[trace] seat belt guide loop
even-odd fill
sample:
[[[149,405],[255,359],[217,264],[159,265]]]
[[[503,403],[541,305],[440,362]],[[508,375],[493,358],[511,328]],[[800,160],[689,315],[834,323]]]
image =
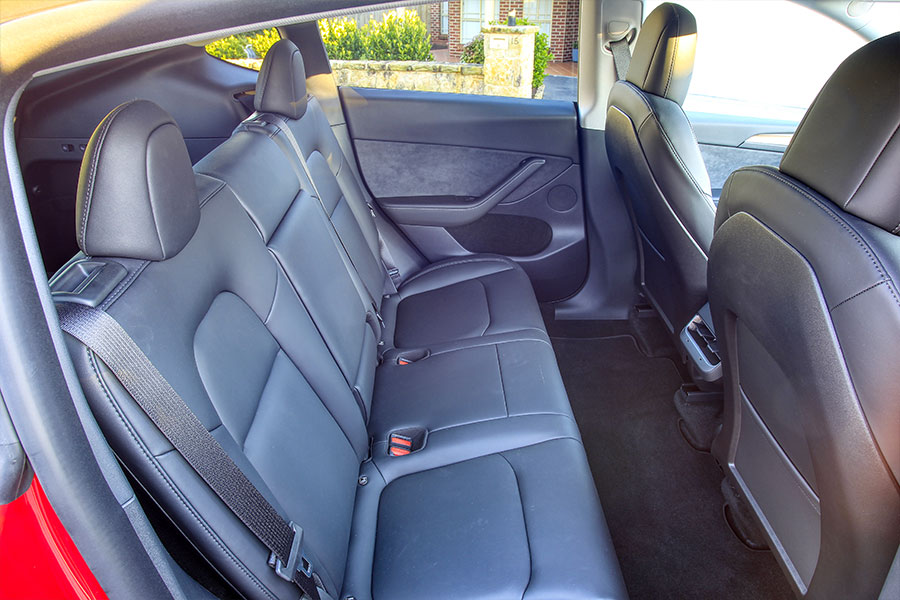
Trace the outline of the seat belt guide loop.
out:
[[[303,573],[308,577],[312,577],[312,567],[309,561],[305,557],[302,550],[303,538],[304,533],[302,527],[291,521],[290,525],[294,533],[288,558],[285,563],[273,553],[269,556],[269,563],[274,569],[277,575],[287,581],[293,582],[295,573],[299,571]]]

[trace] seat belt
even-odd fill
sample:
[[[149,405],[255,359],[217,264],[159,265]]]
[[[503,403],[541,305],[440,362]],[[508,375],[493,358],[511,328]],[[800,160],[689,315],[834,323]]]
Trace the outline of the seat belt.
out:
[[[335,237],[340,245],[349,264],[357,276],[351,278],[364,304],[367,299],[381,328],[384,328],[384,323],[373,294],[367,287],[353,261],[352,257],[329,215],[301,149],[286,120],[274,113],[262,113],[258,116],[277,126],[284,134],[297,157],[302,169],[312,188],[313,193],[320,205]],[[369,205],[370,210],[374,214],[374,209]]]
[[[374,221],[378,242],[380,258],[390,280],[386,284],[386,293],[395,294],[401,280],[401,274],[386,242],[379,226],[379,216],[373,205],[368,201],[364,201]],[[293,133],[288,124],[281,116],[273,113],[263,113],[259,116],[264,118],[269,117],[285,134],[293,150],[297,154],[302,167],[324,209],[321,198],[318,193],[315,182],[312,177],[305,159]],[[338,233],[335,229],[335,234],[340,238]],[[342,245],[344,241],[340,240]]]
[[[59,321],[63,330],[77,339],[98,356],[112,371],[123,386],[165,437],[240,521],[270,550],[269,564],[281,578],[294,583],[312,600],[320,600],[318,577],[303,551],[303,529],[295,523],[286,521],[247,477],[128,334],[115,319],[102,310],[74,303],[58,304]]]
[[[608,44],[614,60],[614,69],[617,80],[624,80],[631,62],[631,53],[628,41],[628,34],[621,39]]]

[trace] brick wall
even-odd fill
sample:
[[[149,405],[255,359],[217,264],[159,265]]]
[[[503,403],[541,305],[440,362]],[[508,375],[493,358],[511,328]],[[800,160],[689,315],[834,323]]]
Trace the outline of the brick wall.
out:
[[[553,9],[550,47],[556,61],[570,61],[572,49],[578,34],[578,20],[579,0],[553,0]]]
[[[447,34],[441,34],[441,3],[428,4],[428,20],[426,21],[430,38],[433,45],[438,46],[445,46],[447,42]]]
[[[553,0],[553,8],[550,43],[555,62],[563,62],[570,61],[573,46],[578,36],[579,0]],[[450,60],[455,61],[459,59],[463,47],[460,43],[460,18],[461,4],[459,0],[449,2],[449,38]],[[499,0],[499,10],[501,22],[505,21],[510,10],[515,10],[517,18],[524,16],[524,5],[523,0]],[[439,15],[439,5],[435,5],[437,9]],[[440,24],[438,15],[438,31]]]
[[[459,0],[449,1],[449,25],[448,44],[450,59],[451,62],[458,61],[462,52],[463,46],[460,42],[461,3]]]

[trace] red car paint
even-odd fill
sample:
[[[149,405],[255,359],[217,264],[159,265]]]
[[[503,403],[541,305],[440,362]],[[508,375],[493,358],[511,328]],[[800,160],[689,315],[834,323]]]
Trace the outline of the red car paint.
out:
[[[69,600],[106,600],[106,595],[93,575],[54,511],[36,477],[27,491],[13,502],[0,507],[0,600]]]

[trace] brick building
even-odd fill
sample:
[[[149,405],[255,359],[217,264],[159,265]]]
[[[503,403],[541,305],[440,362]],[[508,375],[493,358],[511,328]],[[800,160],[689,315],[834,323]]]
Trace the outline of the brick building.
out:
[[[573,47],[577,39],[579,11],[579,0],[455,0],[430,5],[427,23],[432,41],[436,46],[448,46],[451,61],[458,60],[465,45],[480,32],[481,25],[494,20],[505,21],[510,11],[514,10],[517,16],[526,18],[550,37],[550,46],[556,62],[570,61]]]

